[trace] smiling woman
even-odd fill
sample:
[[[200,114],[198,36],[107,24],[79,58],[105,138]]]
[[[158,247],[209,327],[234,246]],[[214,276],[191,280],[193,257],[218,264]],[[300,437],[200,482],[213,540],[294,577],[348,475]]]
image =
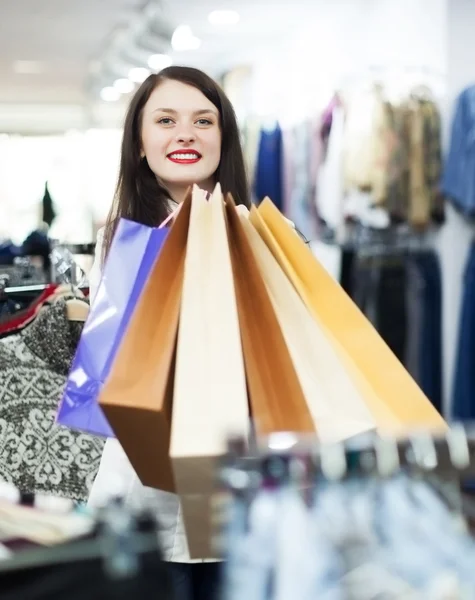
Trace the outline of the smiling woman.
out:
[[[151,226],[158,226],[183,199],[189,186],[195,183],[210,192],[219,181],[224,193],[231,192],[237,204],[250,208],[249,194],[237,123],[231,103],[216,83],[201,71],[184,67],[169,67],[150,77],[144,82],[132,100],[125,122],[118,184],[113,206],[106,225],[103,258],[107,254],[118,220],[123,217]],[[217,589],[219,563],[210,559],[191,565],[179,500],[175,494],[143,487],[117,439],[108,439],[105,445],[98,473],[89,497],[89,505],[93,507],[104,505],[116,492],[118,488],[126,493],[126,502],[134,507],[150,501],[154,503],[162,530],[161,540],[163,553],[170,562],[169,568],[175,582],[177,600],[213,600],[219,597]],[[90,275],[90,296],[94,298],[100,278],[100,265],[97,260]],[[95,255],[101,256],[100,234]]]
[[[172,66],[148,77],[138,90],[132,100],[125,120],[118,185],[113,205],[107,220],[104,235],[103,260],[107,254],[118,220],[122,217],[150,226],[157,226],[167,217],[177,203],[181,202],[188,187],[195,183],[209,192],[219,180],[224,193],[232,193],[236,203],[250,207],[250,198],[238,128],[235,113],[229,100],[219,86],[208,76],[200,70],[188,67]]]
[[[212,192],[221,154],[221,136],[219,109],[196,88],[178,81],[168,80],[155,88],[144,108],[142,123],[142,157],[146,159],[150,168],[165,186],[173,200],[181,202],[188,186],[194,183],[199,183],[200,187]]]

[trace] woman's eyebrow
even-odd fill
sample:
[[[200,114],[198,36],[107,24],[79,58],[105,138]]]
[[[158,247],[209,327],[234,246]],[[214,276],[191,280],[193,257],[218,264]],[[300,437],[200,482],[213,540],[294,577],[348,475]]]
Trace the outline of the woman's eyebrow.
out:
[[[213,114],[218,117],[218,112],[212,109],[199,109],[195,111],[194,110],[193,115]],[[176,115],[177,111],[173,109],[169,108],[158,108],[154,109],[153,113],[158,112],[162,112],[171,114]]]
[[[177,111],[173,109],[169,108],[157,108],[153,110],[154,114],[156,112],[162,112],[174,114],[177,114]]]
[[[193,112],[194,115],[211,114],[209,113],[216,115],[214,116],[218,116],[218,114],[216,110],[210,109],[200,109]]]

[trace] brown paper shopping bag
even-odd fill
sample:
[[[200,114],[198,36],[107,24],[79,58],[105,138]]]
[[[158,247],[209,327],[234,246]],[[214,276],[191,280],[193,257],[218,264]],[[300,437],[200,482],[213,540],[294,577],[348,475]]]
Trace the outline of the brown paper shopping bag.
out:
[[[190,191],[172,226],[137,304],[107,381],[100,396],[99,402],[116,435],[141,481],[144,485],[174,492],[175,486],[169,455],[169,449],[173,388],[174,359],[183,279],[184,263],[191,207],[191,195]]]
[[[315,425],[306,402],[304,394],[271,301],[251,246],[248,240],[232,198],[228,197],[226,203],[229,236],[233,269],[247,378],[253,421],[258,434],[263,435],[278,431],[315,432]]]
[[[375,419],[378,429],[382,433],[401,434],[409,430],[446,428],[445,422],[374,328],[341,287],[320,264],[307,246],[303,243],[269,199],[265,199],[257,210],[262,219],[257,219],[253,210],[250,219],[299,293],[319,325],[323,328],[334,345],[345,367],[353,378]]]
[[[269,249],[255,228],[245,216],[240,216],[241,223],[254,254],[267,289],[309,408],[315,423],[319,439],[323,442],[337,442],[375,428],[375,421],[355,384],[344,367],[336,351],[323,330],[309,312],[301,298]],[[255,218],[260,219],[258,213]]]
[[[190,553],[193,558],[205,558],[211,556],[210,506],[212,493],[215,488],[217,460],[226,453],[228,437],[232,435],[246,437],[249,429],[249,412],[245,373],[236,300],[225,219],[223,196],[219,184],[208,202],[194,189],[192,202],[184,274],[176,358],[171,441],[170,452],[177,489],[181,500]]]

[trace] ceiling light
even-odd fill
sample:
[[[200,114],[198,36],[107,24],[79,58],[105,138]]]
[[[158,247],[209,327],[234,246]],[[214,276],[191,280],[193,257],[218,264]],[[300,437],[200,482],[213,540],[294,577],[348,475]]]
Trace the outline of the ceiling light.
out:
[[[172,36],[171,44],[174,50],[178,51],[197,50],[201,45],[201,40],[195,36],[194,36],[190,27],[186,25],[179,25],[175,30]]]
[[[208,16],[208,21],[213,25],[234,25],[238,23],[240,19],[239,15],[236,11],[232,10],[216,10],[211,12]]]
[[[132,68],[129,72],[128,76],[129,80],[135,83],[140,83],[144,82],[151,73],[149,69],[141,67],[136,67],[138,68]]]
[[[13,69],[16,73],[21,74],[25,74],[29,75],[34,74],[41,74],[44,70],[44,65],[40,61],[28,60],[16,60],[13,64]]]
[[[133,91],[134,87],[135,87],[133,82],[128,79],[124,78],[120,78],[115,81],[113,86],[119,93],[123,94],[127,94]]]
[[[102,99],[103,100],[107,102],[113,102],[117,101],[120,97],[120,94],[118,90],[111,86],[107,86],[109,87],[105,87],[101,90],[100,95]]]
[[[159,71],[165,68],[170,66],[172,63],[172,59],[168,55],[164,54],[155,54],[150,56],[148,60],[148,64],[151,69],[155,71]]]

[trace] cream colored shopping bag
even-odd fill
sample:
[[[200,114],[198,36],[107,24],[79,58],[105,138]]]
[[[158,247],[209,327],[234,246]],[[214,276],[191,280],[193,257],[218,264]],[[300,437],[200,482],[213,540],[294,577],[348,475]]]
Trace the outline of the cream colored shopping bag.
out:
[[[177,490],[182,500],[182,506],[190,553],[193,558],[205,558],[210,556],[211,533],[209,529],[209,514],[211,494],[215,488],[216,460],[226,452],[228,435],[248,436],[249,414],[246,381],[231,261],[228,243],[223,198],[219,184],[208,202],[196,187],[193,192],[185,262],[176,358],[170,452]]]
[[[401,434],[420,429],[440,430],[446,427],[445,422],[412,378],[375,329],[341,287],[319,263],[310,250],[295,233],[272,202],[267,198],[259,206],[258,213],[263,219],[258,219],[255,210],[251,212],[250,219],[304,301],[314,318],[333,344],[343,364],[353,379],[373,416],[381,433]]]
[[[244,215],[240,220],[257,262],[286,342],[305,397],[316,426],[319,439],[323,442],[333,442],[340,441],[375,428],[375,422],[360,392],[348,373],[324,331],[310,313],[283,270],[255,228]],[[255,218],[260,219],[258,213]]]
[[[315,433],[315,426],[281,328],[252,248],[246,236],[237,210],[230,195],[226,201],[226,211],[236,293],[252,417],[255,430],[258,435],[266,435],[273,432],[291,431],[301,433]]]

